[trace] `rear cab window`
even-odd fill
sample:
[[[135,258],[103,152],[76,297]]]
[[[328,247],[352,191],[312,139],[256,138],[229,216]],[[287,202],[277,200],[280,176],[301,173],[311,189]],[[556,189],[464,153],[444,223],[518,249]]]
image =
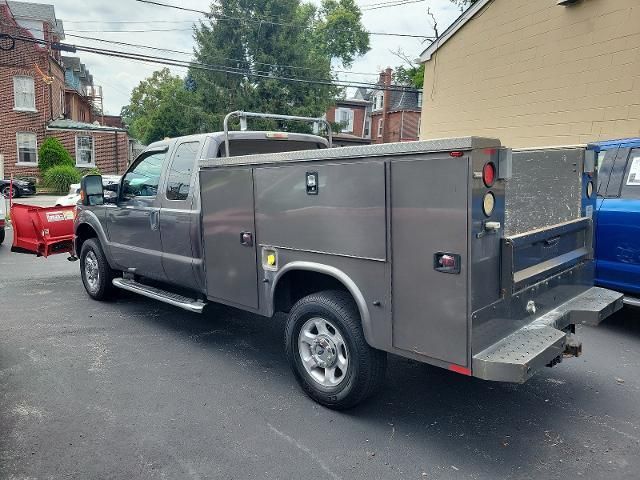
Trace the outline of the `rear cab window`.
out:
[[[310,150],[321,148],[320,144],[314,142],[291,140],[243,139],[230,139],[230,156],[242,156],[247,155],[276,153],[293,151]],[[225,148],[224,141],[220,146],[212,142],[210,149],[207,153],[207,158],[225,157]]]
[[[195,169],[195,162],[200,146],[200,142],[187,142],[179,145],[176,150],[168,175],[166,195],[168,200],[186,200],[189,195],[192,180]]]

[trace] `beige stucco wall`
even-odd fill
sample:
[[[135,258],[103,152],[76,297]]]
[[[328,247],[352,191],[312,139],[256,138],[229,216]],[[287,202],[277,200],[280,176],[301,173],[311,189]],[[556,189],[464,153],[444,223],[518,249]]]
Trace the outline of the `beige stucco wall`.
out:
[[[482,135],[500,138],[505,146],[521,147],[584,143],[601,139],[640,136],[640,0],[583,0],[571,7],[557,6],[555,0],[493,0],[439,49],[426,64],[421,139],[469,135]]]

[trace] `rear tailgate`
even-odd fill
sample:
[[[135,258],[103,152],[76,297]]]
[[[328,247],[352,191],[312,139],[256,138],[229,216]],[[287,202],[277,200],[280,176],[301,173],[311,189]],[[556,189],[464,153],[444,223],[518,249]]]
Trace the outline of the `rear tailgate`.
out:
[[[501,283],[504,295],[512,295],[562,271],[593,260],[593,223],[592,218],[596,199],[594,193],[587,195],[587,185],[595,181],[594,152],[578,147],[514,150],[512,177],[505,186],[505,229],[501,247]]]
[[[596,173],[593,152],[579,147],[513,151],[512,176],[505,184],[505,200],[504,233],[499,240],[500,270],[500,300],[475,310],[472,314],[473,336],[472,343],[473,375],[484,379],[523,382],[539,367],[559,361],[566,347],[576,355],[580,353],[579,343],[570,338],[575,323],[597,323],[622,306],[620,294],[593,287],[593,213],[596,199],[593,187]]]
[[[591,218],[580,218],[530,232],[503,238],[501,255],[502,261],[501,284],[504,292],[511,295],[535,284],[564,270],[570,269],[581,263],[592,259],[592,252],[593,224]]]

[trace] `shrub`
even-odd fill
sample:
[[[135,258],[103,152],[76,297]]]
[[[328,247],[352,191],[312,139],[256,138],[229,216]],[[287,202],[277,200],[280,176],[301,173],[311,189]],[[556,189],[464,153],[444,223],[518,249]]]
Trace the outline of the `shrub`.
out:
[[[94,167],[87,169],[83,169],[81,170],[81,174],[82,176],[91,175],[102,175],[100,169],[96,167]]]
[[[40,171],[43,176],[46,171],[55,166],[64,166],[75,167],[75,161],[57,138],[52,137],[45,139],[45,140],[40,147],[39,152],[39,167]]]
[[[80,182],[82,176],[75,167],[68,165],[56,165],[45,171],[43,175],[43,183],[45,187],[50,188],[57,193],[63,194],[68,192],[71,184],[78,183]]]

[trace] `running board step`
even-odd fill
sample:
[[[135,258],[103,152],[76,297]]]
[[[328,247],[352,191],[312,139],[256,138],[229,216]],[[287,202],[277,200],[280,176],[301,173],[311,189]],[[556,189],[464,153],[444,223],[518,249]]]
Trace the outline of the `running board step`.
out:
[[[194,313],[201,313],[206,305],[203,301],[190,298],[181,295],[157,288],[139,283],[133,280],[121,278],[115,278],[112,282],[115,287],[125,290],[175,306]]]

